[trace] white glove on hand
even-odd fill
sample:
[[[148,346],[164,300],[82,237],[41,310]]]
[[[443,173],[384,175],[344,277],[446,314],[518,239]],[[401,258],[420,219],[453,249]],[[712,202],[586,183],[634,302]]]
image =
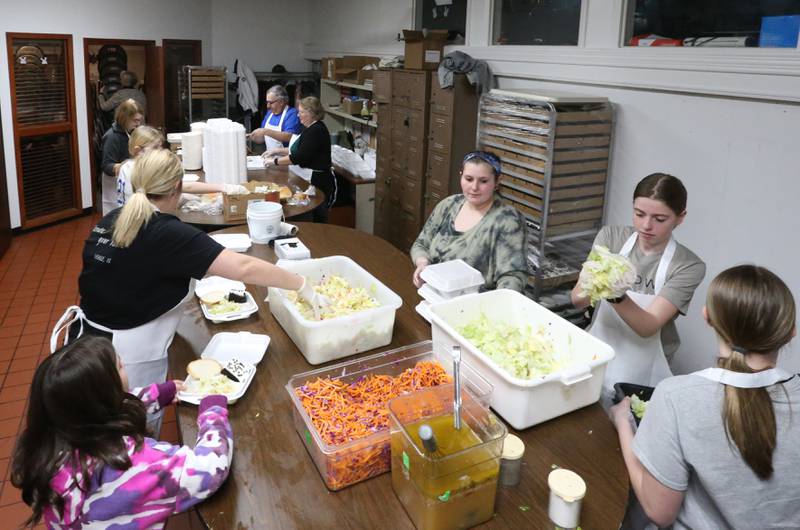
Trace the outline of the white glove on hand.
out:
[[[322,310],[330,306],[330,302],[327,297],[316,292],[310,282],[304,276],[302,285],[298,292],[299,297],[307,302],[311,307],[316,320],[320,320]]]
[[[229,195],[248,194],[249,192],[247,188],[241,185],[237,184],[224,184],[224,192]]]

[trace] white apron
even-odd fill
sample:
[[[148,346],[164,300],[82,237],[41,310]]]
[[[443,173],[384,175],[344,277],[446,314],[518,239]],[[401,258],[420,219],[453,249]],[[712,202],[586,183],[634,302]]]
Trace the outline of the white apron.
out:
[[[695,372],[691,375],[696,375],[718,383],[739,388],[750,389],[768,387],[791,378],[792,374],[785,370],[777,367],[754,373],[748,373],[736,372],[716,367],[713,367]]]
[[[599,302],[596,316],[589,332],[592,335],[613,347],[615,352],[615,357],[607,367],[604,380],[604,396],[608,397],[613,394],[613,384],[620,382],[631,383],[646,386],[654,386],[663,379],[672,375],[663,350],[660,331],[647,338],[640,337],[617,313],[606,300]],[[676,250],[677,245],[673,237],[665,247],[657,269],[653,295],[638,293],[629,290],[626,294],[634,303],[645,309],[654,301],[665,282],[667,270]],[[627,257],[632,250],[639,234],[634,233],[621,249],[620,254]]]
[[[284,108],[277,125],[270,125],[270,118],[275,115],[270,112],[267,116],[264,127],[265,129],[277,132],[282,132],[282,126],[287,114],[288,106]],[[283,143],[269,136],[265,135],[264,137],[266,150],[283,147]]]
[[[297,165],[289,165],[289,171],[304,179],[306,181],[310,183],[312,178],[313,170],[311,169],[303,168]],[[296,142],[300,135],[293,134],[290,140],[289,145],[289,149],[291,150],[292,145]]]
[[[118,177],[108,175],[102,172],[101,183],[101,193],[102,213],[103,217],[119,206],[117,202],[118,198]]]
[[[153,320],[134,328],[123,330],[114,330],[90,321],[85,315],[79,306],[70,306],[61,317],[52,333],[50,342],[51,354],[57,350],[60,332],[65,331],[64,345],[68,342],[69,328],[74,321],[81,321],[80,337],[83,333],[83,325],[84,321],[93,327],[112,334],[112,343],[124,366],[132,389],[166,381],[168,368],[167,351],[172,341],[187,302],[193,296],[195,280],[191,280],[186,296],[175,307]]]

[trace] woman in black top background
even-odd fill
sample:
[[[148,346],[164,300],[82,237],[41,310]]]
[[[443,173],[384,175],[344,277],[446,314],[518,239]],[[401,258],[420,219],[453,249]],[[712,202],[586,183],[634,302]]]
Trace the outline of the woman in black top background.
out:
[[[323,121],[324,111],[318,98],[312,96],[301,99],[299,106],[299,118],[305,128],[296,140],[290,143],[289,148],[278,148],[267,151],[264,155],[266,165],[296,165],[311,171],[311,184],[325,193],[327,200],[313,210],[313,221],[326,223],[328,219],[328,210],[336,201],[337,187],[335,177],[332,171],[330,133]]]

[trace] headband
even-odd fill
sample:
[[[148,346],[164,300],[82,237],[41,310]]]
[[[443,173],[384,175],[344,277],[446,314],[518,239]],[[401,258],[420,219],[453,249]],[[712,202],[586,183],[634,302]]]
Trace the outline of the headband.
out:
[[[500,177],[501,171],[501,164],[499,159],[494,154],[483,151],[473,151],[466,154],[463,159],[462,164],[463,165],[475,159],[481,160],[491,166],[496,176]]]

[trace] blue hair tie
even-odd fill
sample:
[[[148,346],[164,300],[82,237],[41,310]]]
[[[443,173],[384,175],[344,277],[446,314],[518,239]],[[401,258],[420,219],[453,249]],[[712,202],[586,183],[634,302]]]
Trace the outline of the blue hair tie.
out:
[[[745,354],[749,351],[747,349],[739,346],[732,345],[731,348],[732,351],[737,352],[741,354]]]

